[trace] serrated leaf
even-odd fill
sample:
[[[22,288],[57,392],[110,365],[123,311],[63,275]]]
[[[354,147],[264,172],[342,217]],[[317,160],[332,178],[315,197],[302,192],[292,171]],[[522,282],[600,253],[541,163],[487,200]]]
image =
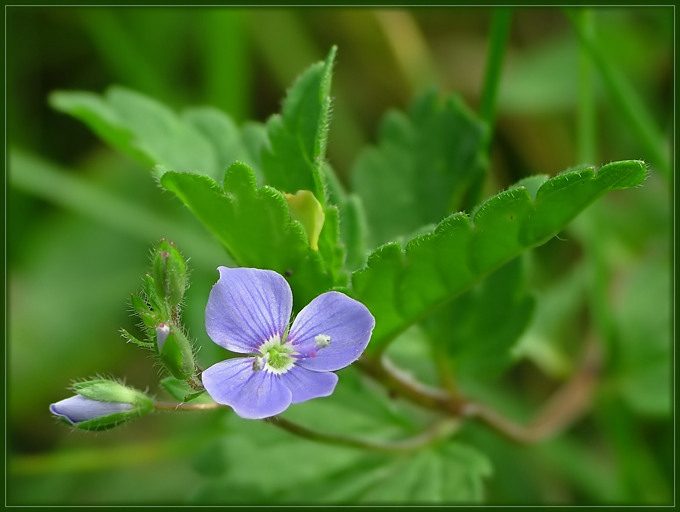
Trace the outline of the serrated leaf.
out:
[[[319,294],[330,289],[333,284],[332,275],[326,269],[321,254],[311,249],[302,225],[291,218],[287,203],[281,192],[268,186],[257,188],[253,171],[243,163],[235,163],[226,172],[223,188],[207,176],[169,172],[163,175],[161,183],[165,188],[175,193],[192,211],[200,221],[215,234],[240,266],[273,269],[285,276],[292,288],[296,309],[306,304]]]
[[[220,171],[216,151],[204,136],[190,124],[186,123],[167,107],[153,99],[123,87],[113,86],[102,96],[86,92],[55,92],[50,97],[50,103],[56,109],[74,116],[88,125],[105,141],[149,166],[158,165],[175,171],[194,172],[216,177]]]
[[[368,307],[376,319],[376,325],[368,351],[379,350],[399,333],[431,312],[437,307],[454,298],[486,275],[526,250],[546,242],[591,202],[608,191],[639,185],[645,179],[646,171],[644,163],[639,161],[622,161],[603,166],[596,175],[592,168],[563,173],[545,182],[538,190],[534,201],[525,188],[510,189],[489,199],[474,212],[471,219],[465,214],[457,213],[443,220],[432,233],[419,236],[411,240],[403,251],[398,244],[387,244],[377,249],[371,256],[366,267],[354,273],[352,279],[355,297]]]
[[[484,170],[483,145],[485,126],[473,116],[456,96],[451,96],[441,105],[435,91],[429,91],[415,100],[408,116],[397,111],[390,111],[382,121],[377,147],[367,149],[360,156],[351,174],[353,188],[362,199],[369,227],[372,247],[412,233],[424,225],[438,222],[447,215],[464,207],[465,194]]]
[[[332,70],[337,48],[333,47],[325,61],[313,65],[300,75],[288,92],[283,107],[281,115],[274,115],[267,121],[267,131],[271,147],[264,150],[262,156],[263,173],[268,184],[278,189],[292,194],[300,190],[311,190],[321,205],[325,206],[325,193],[322,167],[325,152],[331,101],[329,96]]]
[[[517,258],[494,272],[480,283],[426,319],[422,325],[430,340],[443,346],[452,359],[456,374],[462,382],[472,378],[478,380],[493,378],[508,367],[514,360],[511,350],[529,323],[534,309],[534,298],[527,293],[524,270],[521,259]]]

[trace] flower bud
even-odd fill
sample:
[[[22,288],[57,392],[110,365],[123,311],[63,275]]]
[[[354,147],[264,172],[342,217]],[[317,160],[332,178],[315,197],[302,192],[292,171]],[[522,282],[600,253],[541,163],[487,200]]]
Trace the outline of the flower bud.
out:
[[[294,194],[284,193],[292,218],[300,222],[302,225],[308,238],[310,248],[316,251],[318,250],[318,240],[324,224],[325,216],[323,208],[312,192],[307,190],[301,190]]]
[[[155,287],[155,291],[158,296],[168,302],[171,307],[179,305],[182,300],[187,284],[187,270],[186,263],[182,256],[173,244],[162,238],[155,252],[152,265],[152,275]]]
[[[80,429],[93,431],[106,430],[126,421],[149,413],[153,407],[151,399],[143,393],[114,381],[101,379],[74,384],[73,390],[78,394],[50,405],[49,410],[64,421]]]
[[[174,326],[167,326],[167,333],[159,325],[159,330],[157,330],[157,339],[159,352],[161,360],[166,367],[174,377],[183,380],[190,378],[193,374],[195,368],[192,348],[190,342],[180,329]]]
[[[167,338],[170,333],[170,325],[162,323],[157,326],[156,330],[157,342],[157,346],[159,353],[161,352],[164,344]]]

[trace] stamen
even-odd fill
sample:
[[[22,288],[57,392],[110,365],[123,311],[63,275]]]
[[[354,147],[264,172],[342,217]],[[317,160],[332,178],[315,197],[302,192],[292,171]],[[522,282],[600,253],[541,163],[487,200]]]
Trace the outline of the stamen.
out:
[[[257,372],[263,369],[264,365],[264,363],[263,358],[259,357],[255,357],[252,366],[253,372]]]
[[[318,334],[314,339],[316,346],[320,349],[325,348],[329,346],[331,342],[331,338],[329,335],[323,334]]]

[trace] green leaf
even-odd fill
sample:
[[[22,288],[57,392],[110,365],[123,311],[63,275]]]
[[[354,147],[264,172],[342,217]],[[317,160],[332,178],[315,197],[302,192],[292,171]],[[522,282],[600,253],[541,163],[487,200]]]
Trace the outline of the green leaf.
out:
[[[209,141],[215,150],[217,158],[217,166],[220,172],[225,171],[234,161],[241,161],[251,167],[259,178],[260,170],[260,153],[267,143],[267,137],[264,125],[253,122],[245,124],[242,128],[238,127],[231,117],[218,109],[209,107],[186,109],[183,114],[184,120],[195,128],[205,139]]]
[[[370,256],[366,267],[354,273],[352,277],[354,296],[368,307],[376,319],[376,325],[368,351],[379,350],[407,327],[428,315],[436,308],[460,294],[483,277],[528,249],[544,243],[558,232],[587,205],[608,191],[639,185],[646,177],[645,163],[638,161],[623,161],[609,164],[601,168],[597,174],[590,168],[563,173],[545,182],[532,198],[525,187],[511,189],[494,196],[481,205],[470,218],[462,213],[453,214],[442,221],[433,232],[413,238],[403,251],[399,244],[391,243],[380,247]]]
[[[207,481],[197,490],[193,500],[201,503],[230,504],[236,501],[249,504],[280,503],[285,495],[297,491],[302,494],[297,502],[319,501],[314,488],[317,483],[345,467],[352,466],[365,456],[361,451],[317,443],[297,437],[275,428],[267,422],[244,420],[232,414],[225,418],[226,432],[221,437],[223,449],[215,449],[216,456],[223,455],[226,467],[222,470],[223,474],[219,480]],[[240,490],[245,488],[254,490],[250,496],[243,497]]]
[[[377,147],[364,150],[351,173],[353,188],[362,200],[371,233],[371,246],[375,246],[414,232],[425,224],[438,222],[447,215],[464,207],[467,191],[484,171],[483,149],[485,126],[470,113],[459,98],[451,96],[440,105],[435,91],[429,91],[414,102],[408,116],[396,111],[389,112],[381,124]]]
[[[134,91],[115,86],[108,89],[103,97],[98,95],[86,92],[54,92],[50,97],[50,103],[56,109],[76,117],[92,128],[101,138],[114,147],[150,166],[157,165],[176,171],[194,172],[215,176],[219,173],[218,159],[215,149],[201,133],[191,125],[182,121],[177,115],[168,108],[155,100]]]
[[[324,261],[320,253],[311,249],[305,233],[300,223],[292,219],[286,201],[281,192],[268,186],[257,188],[252,170],[243,163],[235,163],[226,172],[223,189],[210,177],[191,174],[168,172],[163,175],[161,183],[165,188],[175,193],[206,227],[212,231],[227,249],[239,265],[274,270],[286,276],[293,290],[296,308],[302,307],[316,296],[334,286],[332,276],[326,269]]]
[[[282,114],[272,116],[267,123],[267,132],[269,137],[270,147],[263,152],[262,159],[263,170],[267,183],[276,189],[293,194],[300,190],[310,190],[324,207],[326,201],[322,168],[324,161],[331,103],[330,92],[332,69],[337,48],[333,47],[325,61],[313,65],[299,77],[289,91],[283,105]]]
[[[357,503],[371,505],[404,504],[415,505],[478,503],[483,499],[483,479],[491,474],[491,467],[488,459],[476,450],[467,446],[456,443],[446,443],[419,451],[390,458],[381,462],[368,457],[360,461],[353,467],[313,485],[315,496],[321,496],[321,503]]]
[[[516,258],[490,275],[480,283],[423,321],[423,326],[432,342],[443,345],[453,360],[456,375],[463,381],[470,379],[486,379],[496,376],[514,361],[511,350],[529,323],[534,309],[534,298],[527,293],[524,269],[521,258]]]
[[[349,269],[356,269],[365,264],[367,255],[365,245],[366,223],[360,198],[355,194],[347,194],[331,166],[326,163],[323,168],[326,182],[329,203],[337,206],[339,217],[339,241],[342,246],[343,260],[340,264],[344,264]],[[338,250],[338,240],[331,239],[334,249]]]

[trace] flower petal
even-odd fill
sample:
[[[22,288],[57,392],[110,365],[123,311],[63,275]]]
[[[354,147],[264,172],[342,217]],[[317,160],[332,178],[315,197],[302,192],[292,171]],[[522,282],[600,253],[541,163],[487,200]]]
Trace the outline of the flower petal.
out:
[[[301,355],[296,364],[307,369],[319,371],[333,371],[343,368],[358,359],[370,340],[375,321],[369,310],[361,303],[339,292],[327,292],[317,297],[300,312],[294,321],[287,339]]]
[[[338,378],[334,373],[328,372],[316,372],[297,366],[293,366],[289,371],[281,375],[282,382],[292,392],[292,403],[299,403],[311,399],[319,397],[328,396],[334,391]]]
[[[279,377],[265,370],[253,371],[254,358],[234,358],[217,363],[204,371],[202,375],[203,384],[207,392],[216,402],[232,407],[236,413],[243,418],[252,419],[260,419],[273,416],[285,410],[291,404],[291,391],[284,385]]]
[[[80,395],[76,395],[52,404],[49,407],[51,413],[64,418],[72,424],[74,424],[130,410],[133,408],[132,404],[119,402],[109,402],[94,400]]]
[[[215,343],[232,352],[245,353],[254,353],[261,344],[276,335],[282,337],[288,324],[292,308],[292,292],[286,280],[275,271],[247,268],[230,268],[219,266],[220,278],[211,290],[206,309],[206,329],[210,337]]]

